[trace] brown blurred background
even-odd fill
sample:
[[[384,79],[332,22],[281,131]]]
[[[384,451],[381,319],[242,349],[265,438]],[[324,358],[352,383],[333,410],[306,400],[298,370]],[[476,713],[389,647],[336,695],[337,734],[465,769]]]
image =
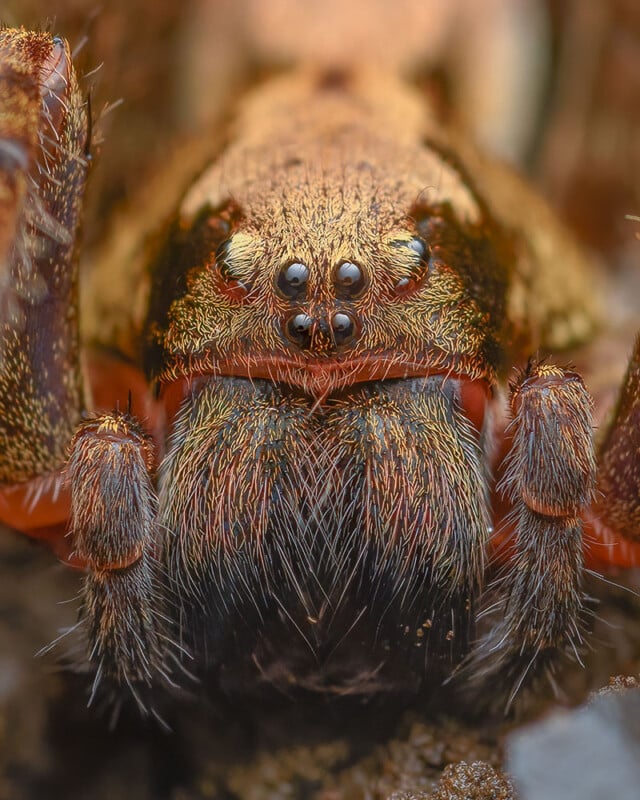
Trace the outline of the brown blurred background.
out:
[[[77,51],[87,90],[92,87],[94,115],[98,118],[99,162],[92,183],[92,215],[103,220],[113,205],[126,199],[165,155],[170,142],[216,122],[225,106],[257,75],[302,59],[334,64],[370,61],[400,70],[425,86],[446,117],[465,127],[480,144],[527,171],[582,239],[602,253],[612,266],[624,266],[634,255],[634,226],[624,215],[640,213],[640,5],[634,0],[610,0],[586,3],[581,0],[472,0],[321,0],[104,0],[3,0],[0,17],[7,24],[43,25],[68,38]],[[101,227],[91,221],[89,237],[99,236]]]

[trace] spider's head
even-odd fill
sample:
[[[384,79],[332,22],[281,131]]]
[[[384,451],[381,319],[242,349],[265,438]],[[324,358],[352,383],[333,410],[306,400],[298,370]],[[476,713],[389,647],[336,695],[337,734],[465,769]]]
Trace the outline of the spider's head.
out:
[[[369,381],[441,374],[463,376],[468,381],[493,382],[500,357],[497,342],[504,313],[506,270],[501,259],[499,238],[487,210],[458,172],[432,150],[420,149],[413,174],[404,169],[405,180],[390,180],[393,157],[401,173],[403,152],[389,152],[391,163],[370,159],[345,166],[339,140],[303,158],[291,156],[247,179],[236,163],[242,156],[232,150],[204,174],[185,197],[161,258],[148,328],[150,345],[148,363],[152,374],[163,383],[187,384],[199,376],[223,375],[266,379],[296,387],[318,403],[350,385]]]

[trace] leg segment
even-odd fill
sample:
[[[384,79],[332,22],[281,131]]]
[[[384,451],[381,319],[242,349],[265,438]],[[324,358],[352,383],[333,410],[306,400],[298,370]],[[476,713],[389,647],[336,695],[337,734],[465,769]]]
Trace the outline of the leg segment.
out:
[[[8,487],[56,472],[64,462],[67,448],[84,404],[78,349],[76,238],[87,166],[85,155],[87,123],[84,105],[71,64],[68,45],[50,34],[0,29],[0,486]],[[11,497],[0,505],[2,519],[11,525]]]
[[[640,565],[640,336],[638,336],[612,422],[603,441],[599,455],[598,486],[597,499],[589,516],[595,538],[590,544],[589,555],[597,560],[625,566]]]
[[[160,601],[157,596],[156,551],[156,498],[149,473],[152,463],[152,450],[149,439],[130,415],[115,412],[86,421],[81,425],[72,442],[68,473],[71,489],[70,533],[77,557],[87,568],[81,614],[86,625],[89,642],[89,659],[97,668],[94,690],[103,679],[115,686],[128,685],[140,702],[138,690],[155,682],[161,667]]]
[[[513,418],[510,428],[512,446],[504,465],[504,477],[499,488],[509,497],[513,510],[514,533],[504,575],[499,584],[503,599],[500,604],[501,619],[479,646],[471,660],[480,678],[500,676],[511,700],[524,680],[543,675],[549,677],[558,654],[577,653],[582,642],[583,604],[581,581],[583,563],[581,510],[593,497],[595,478],[595,461],[592,442],[591,400],[578,374],[545,364],[530,364],[528,368],[512,385],[511,403]]]

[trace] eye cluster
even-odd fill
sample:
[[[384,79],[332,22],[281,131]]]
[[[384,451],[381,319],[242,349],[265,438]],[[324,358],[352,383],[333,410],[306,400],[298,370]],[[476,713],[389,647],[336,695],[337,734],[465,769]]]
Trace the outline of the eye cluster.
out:
[[[336,303],[327,308],[318,308],[313,304],[314,282],[313,268],[299,259],[293,259],[281,265],[275,277],[273,286],[277,295],[291,307],[280,322],[282,334],[289,343],[298,349],[324,355],[356,342],[363,328],[354,303],[364,296],[370,284],[370,276],[364,266],[352,258],[338,260],[332,267],[330,275],[330,289]],[[213,260],[219,291],[233,302],[242,303],[249,301],[253,287],[238,267],[240,263],[237,248],[232,246],[236,229],[233,216],[224,213],[210,217],[207,224],[218,241]],[[396,279],[391,292],[398,298],[408,297],[422,288],[432,268],[432,250],[428,243],[432,219],[428,218],[417,221],[418,233],[409,239],[399,239],[392,244],[404,251],[398,259],[404,266],[404,273]]]
[[[361,328],[352,309],[339,309],[330,314],[329,318],[321,317],[315,319],[301,309],[297,309],[283,322],[283,331],[287,339],[296,346],[304,350],[312,349],[322,341],[329,342],[335,347],[343,346],[353,341]],[[333,289],[337,300],[348,301],[358,299],[364,292],[368,284],[367,276],[363,267],[353,261],[343,260],[335,265],[332,274]],[[298,260],[282,266],[276,278],[276,288],[281,297],[294,303],[303,303],[308,299],[309,267]]]

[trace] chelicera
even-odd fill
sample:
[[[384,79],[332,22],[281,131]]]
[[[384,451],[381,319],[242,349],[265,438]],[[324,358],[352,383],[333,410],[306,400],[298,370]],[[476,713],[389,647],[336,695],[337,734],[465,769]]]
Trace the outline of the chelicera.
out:
[[[304,70],[272,80],[246,101],[226,149],[214,156],[180,200],[138,280],[148,287],[145,318],[133,322],[135,346],[127,353],[80,347],[77,316],[76,240],[87,168],[87,114],[65,42],[47,34],[3,29],[0,33],[0,234],[2,308],[0,393],[0,519],[17,530],[47,541],[60,556],[86,572],[82,609],[97,684],[139,692],[180,682],[182,658],[199,678],[210,674],[226,692],[261,687],[339,694],[431,692],[462,664],[467,676],[497,677],[508,695],[583,646],[583,541],[590,541],[588,556],[630,565],[637,559],[640,389],[640,349],[636,346],[614,418],[598,454],[594,450],[590,396],[580,374],[530,353],[567,349],[587,340],[595,327],[590,268],[541,203],[508,174],[492,167],[465,144],[447,142],[419,111],[422,98],[400,83],[385,84],[391,104],[368,73],[350,75],[347,92]],[[499,620],[480,638],[475,624],[496,557],[503,573],[498,586]],[[500,401],[510,378],[510,422]],[[412,111],[399,120],[387,110],[404,106]],[[550,281],[561,263],[565,279]]]

